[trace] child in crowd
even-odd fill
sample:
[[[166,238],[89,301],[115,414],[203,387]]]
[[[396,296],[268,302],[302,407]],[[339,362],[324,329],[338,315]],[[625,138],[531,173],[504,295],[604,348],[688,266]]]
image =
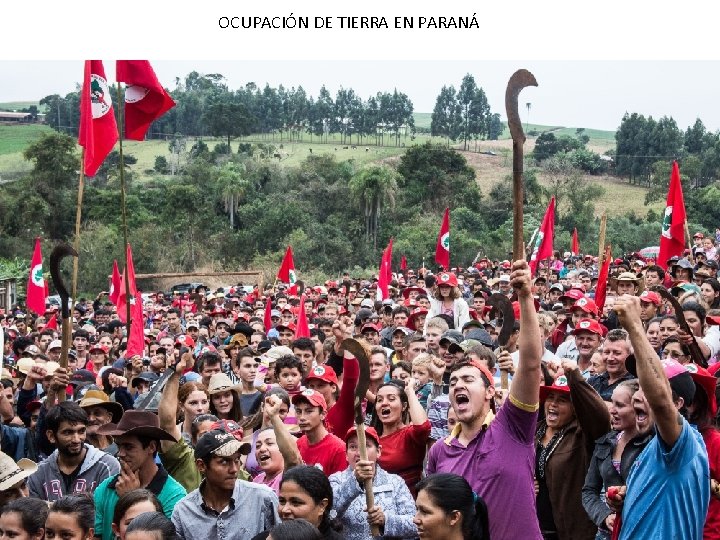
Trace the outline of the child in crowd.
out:
[[[430,379],[430,366],[433,361],[433,355],[426,353],[422,353],[413,360],[412,365],[411,374],[416,383],[414,390],[423,408],[427,410],[427,403],[432,387]]]

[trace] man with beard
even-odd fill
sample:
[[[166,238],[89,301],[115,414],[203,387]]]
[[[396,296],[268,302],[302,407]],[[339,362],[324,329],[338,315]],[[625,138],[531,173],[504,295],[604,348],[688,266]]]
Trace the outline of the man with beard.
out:
[[[442,472],[461,475],[469,482],[474,492],[484,499],[488,509],[490,538],[537,540],[542,538],[535,512],[535,495],[533,482],[534,464],[534,438],[538,412],[540,367],[542,352],[541,335],[531,289],[531,275],[526,261],[514,261],[510,282],[518,294],[522,325],[519,340],[520,359],[508,397],[495,416],[493,412],[495,391],[492,374],[485,365],[474,361],[458,363],[450,376],[450,402],[458,421],[450,436],[434,444],[428,455],[427,474]]]
[[[102,390],[88,390],[79,403],[80,408],[86,411],[88,418],[88,424],[86,432],[87,441],[95,447],[113,456],[117,456],[117,446],[109,436],[98,434],[97,431],[100,427],[111,422],[118,423],[123,414],[123,408],[119,403],[111,401],[107,395]]]
[[[120,472],[120,465],[117,459],[86,443],[86,434],[88,423],[87,413],[76,403],[65,401],[50,409],[45,419],[47,429],[46,435],[50,442],[56,446],[56,450],[38,466],[38,470],[28,481],[30,496],[53,502],[67,495],[86,492],[93,492],[98,485],[108,478]]]

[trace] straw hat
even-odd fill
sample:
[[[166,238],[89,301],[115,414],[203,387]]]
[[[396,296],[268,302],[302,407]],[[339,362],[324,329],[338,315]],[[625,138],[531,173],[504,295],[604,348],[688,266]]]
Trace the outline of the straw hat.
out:
[[[112,422],[117,423],[120,421],[124,411],[122,407],[119,403],[111,401],[106,393],[100,390],[88,390],[78,404],[82,408],[88,408],[98,406],[104,408],[112,414]]]
[[[223,373],[218,373],[211,376],[208,385],[208,394],[212,395],[224,392],[231,390],[238,389],[240,386],[233,383],[227,374]]]
[[[16,463],[11,457],[0,451],[0,491],[5,491],[31,475],[37,471],[38,467],[36,463],[26,458],[22,458]]]

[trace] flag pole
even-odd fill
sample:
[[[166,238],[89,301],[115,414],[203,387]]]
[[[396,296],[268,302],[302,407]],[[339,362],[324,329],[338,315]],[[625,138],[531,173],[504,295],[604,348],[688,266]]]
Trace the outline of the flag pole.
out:
[[[689,230],[688,221],[686,220],[684,224],[685,231],[690,255],[690,260],[694,266],[695,263],[693,250],[692,239]]]
[[[81,163],[79,176],[79,180],[76,213],[74,248],[79,255],[80,229],[82,210],[82,204],[84,193],[84,162],[85,148],[83,147],[81,155]],[[72,298],[74,303],[77,298],[77,287],[79,263],[79,256],[73,258]]]
[[[607,223],[607,211],[604,211],[601,217],[599,235],[599,254],[598,259],[600,267],[604,261],[605,248],[606,227]]]
[[[117,87],[118,122],[119,144],[119,160],[118,164],[121,190],[122,222],[124,246],[125,246],[125,279],[126,313],[126,325],[127,339],[130,340],[131,320],[130,314],[131,308],[130,289],[127,254],[128,240],[127,212],[126,203],[126,185],[124,171],[123,142],[124,131],[123,118],[124,113],[122,99],[121,86],[118,81]]]

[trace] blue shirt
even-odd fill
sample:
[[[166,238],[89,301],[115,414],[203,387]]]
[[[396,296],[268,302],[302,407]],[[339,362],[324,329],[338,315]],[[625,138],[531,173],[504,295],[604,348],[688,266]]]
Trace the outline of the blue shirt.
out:
[[[627,492],[623,507],[620,540],[629,540],[638,538],[672,540],[701,540],[709,503],[710,474],[707,452],[701,434],[684,419],[681,435],[671,449],[656,435],[633,463],[628,479]]]

